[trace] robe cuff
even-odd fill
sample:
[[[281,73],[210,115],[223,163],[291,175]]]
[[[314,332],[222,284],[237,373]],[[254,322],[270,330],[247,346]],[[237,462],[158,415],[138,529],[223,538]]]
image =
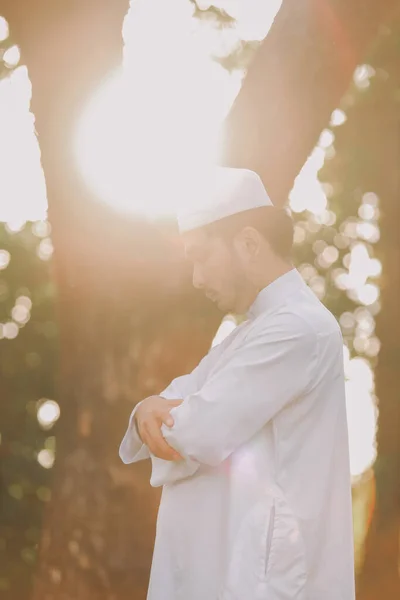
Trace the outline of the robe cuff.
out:
[[[200,464],[188,459],[189,460],[171,461],[167,461],[151,455],[152,469],[150,483],[152,487],[158,487],[171,484],[191,476],[199,469]]]
[[[137,410],[141,403],[141,402],[136,405],[131,414],[127,430],[120,445],[119,451],[119,455],[122,461],[127,464],[150,458],[150,454],[146,445],[144,445],[139,435],[136,427],[135,416]]]

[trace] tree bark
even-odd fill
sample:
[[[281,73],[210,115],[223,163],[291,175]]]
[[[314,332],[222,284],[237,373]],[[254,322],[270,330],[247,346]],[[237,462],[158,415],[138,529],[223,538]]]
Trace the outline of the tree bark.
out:
[[[33,104],[47,185],[54,244],[61,339],[60,400],[62,415],[59,431],[53,495],[44,530],[39,573],[33,600],[114,600],[144,599],[152,550],[155,514],[159,496],[148,490],[148,466],[129,469],[119,464],[117,449],[131,406],[148,394],[159,391],[174,376],[190,369],[207,349],[219,318],[216,312],[209,312],[197,295],[192,294],[173,227],[160,229],[138,221],[123,219],[94,201],[75,168],[71,139],[76,119],[91,91],[121,60],[121,28],[128,0],[72,0],[61,2],[42,0],[19,2],[3,0],[2,9],[21,48],[33,86]],[[353,70],[385,14],[395,2],[298,0],[285,2],[272,30],[258,54],[227,123],[227,163],[258,169],[276,203],[284,201],[296,176],[348,84]]]
[[[266,38],[252,63],[243,86],[226,121],[224,141],[223,164],[250,168],[259,173],[274,203],[278,205],[285,204],[295,179],[313,148],[322,130],[328,125],[331,115],[349,86],[354,70],[364,59],[368,48],[382,24],[389,18],[398,6],[397,0],[331,0],[322,2],[318,0],[283,0],[282,6]]]
[[[22,51],[22,62],[27,64],[33,88],[32,110],[35,115],[47,187],[54,248],[54,273],[58,289],[58,310],[61,332],[61,362],[58,400],[62,408],[57,433],[57,449],[51,502],[45,519],[34,598],[38,600],[84,600],[145,598],[152,550],[159,493],[149,487],[149,466],[143,463],[129,470],[118,458],[118,446],[126,427],[129,414],[135,403],[150,394],[160,392],[175,375],[190,371],[206,351],[222,316],[192,291],[189,273],[180,248],[175,224],[152,225],[140,219],[123,217],[94,199],[77,172],[73,152],[73,137],[77,119],[90,96],[122,61],[122,26],[129,0],[84,0],[56,3],[46,0],[15,5],[13,0],[7,8],[3,1],[2,10]]]
[[[371,45],[381,27],[394,21],[400,12],[397,0],[380,2],[359,0],[320,2],[316,0],[293,2],[285,1],[266,39],[259,50],[225,124],[225,142],[223,164],[248,167],[259,173],[275,205],[285,205],[296,176],[315,145],[317,134],[327,127],[332,112],[339,104],[348,87],[355,68],[364,61]],[[373,122],[379,128],[381,124],[379,110],[385,115],[380,132],[375,139],[386,159],[381,164],[382,179],[380,183],[383,206],[382,233],[385,238],[384,273],[382,295],[382,311],[378,318],[377,331],[382,346],[376,376],[377,394],[379,399],[378,444],[378,459],[374,469],[377,482],[377,504],[370,533],[367,540],[365,564],[358,588],[358,597],[363,600],[374,600],[378,597],[397,598],[400,594],[399,566],[400,562],[399,537],[400,504],[399,457],[400,406],[398,388],[399,342],[398,326],[399,320],[399,200],[399,115],[390,108],[391,120],[388,124],[388,104],[381,102],[365,122],[365,127]],[[390,72],[398,79],[398,68]],[[373,173],[379,169],[374,165]]]

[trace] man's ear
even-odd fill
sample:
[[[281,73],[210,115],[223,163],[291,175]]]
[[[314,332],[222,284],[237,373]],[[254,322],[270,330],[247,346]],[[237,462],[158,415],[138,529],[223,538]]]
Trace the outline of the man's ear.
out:
[[[247,255],[251,259],[257,258],[261,251],[261,237],[259,232],[254,228],[250,226],[246,226],[239,234],[240,244],[242,249]]]

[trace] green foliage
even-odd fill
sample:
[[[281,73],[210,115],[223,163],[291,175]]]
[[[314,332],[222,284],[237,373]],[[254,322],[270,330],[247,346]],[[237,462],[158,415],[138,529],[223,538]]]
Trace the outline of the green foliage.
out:
[[[1,442],[0,447],[1,470],[0,510],[0,592],[10,599],[26,598],[35,561],[43,508],[50,496],[51,470],[43,467],[38,461],[38,453],[47,448],[50,457],[54,450],[55,440],[53,431],[40,427],[37,417],[38,400],[55,397],[54,381],[56,370],[58,337],[54,309],[54,286],[51,281],[50,263],[40,258],[49,243],[36,235],[45,233],[47,228],[42,224],[28,224],[19,232],[11,232],[5,224],[0,224],[0,259],[3,265],[9,252],[9,265],[0,272],[0,387],[1,392],[0,417]]]
[[[398,245],[394,247],[393,233],[389,234],[388,219],[390,214],[397,214],[393,203],[398,202],[398,189],[392,181],[398,170],[398,126],[400,114],[400,20],[381,30],[364,65],[356,70],[353,83],[343,99],[341,106],[342,114],[335,111],[333,121],[341,116],[347,118],[342,124],[330,127],[321,139],[321,145],[326,146],[326,157],[318,176],[328,198],[327,211],[318,219],[306,210],[296,215],[296,250],[298,265],[311,287],[315,287],[324,302],[339,320],[351,358],[364,361],[372,372],[376,370],[381,341],[375,331],[375,320],[381,308],[380,298],[372,302],[375,292],[379,292],[381,264],[388,282],[393,253],[398,251]],[[396,412],[391,403],[396,401],[396,392],[391,392],[386,369],[385,380],[379,379],[380,417],[378,435],[378,455],[374,468],[377,479],[379,501],[378,514],[390,512],[382,508],[390,495],[398,463],[398,456],[385,456],[380,440],[390,437]],[[364,368],[363,376],[359,376],[348,396],[350,407],[355,402],[357,413],[350,424],[350,436],[355,442],[355,453],[362,457],[366,450],[367,465],[374,460],[374,439],[370,428],[368,404],[373,404],[375,391],[374,386],[365,394],[369,376]],[[373,499],[371,471],[355,482],[353,499],[356,571],[361,574],[365,551],[364,547]],[[385,305],[384,322],[393,321],[394,331],[393,335],[387,330],[383,341],[385,354],[394,363],[399,341],[395,331],[397,316]],[[398,222],[389,224],[392,231],[400,226]],[[390,465],[384,476],[380,475],[386,464]],[[330,266],[324,258],[335,258]],[[376,562],[376,555],[374,569],[378,573]],[[370,446],[365,448],[365,439]]]
[[[398,31],[399,25],[394,23],[391,30],[385,28],[378,37],[366,64],[356,70],[353,83],[343,100],[340,112],[335,110],[330,128],[325,131],[320,143],[325,147],[326,155],[319,177],[327,197],[327,210],[319,219],[306,210],[295,215],[296,227],[296,248],[299,267],[306,279],[320,291],[320,296],[340,321],[345,339],[352,354],[363,356],[375,365],[379,344],[374,334],[375,322],[374,318],[380,311],[379,299],[369,304],[369,297],[374,298],[373,288],[369,287],[367,294],[360,281],[353,287],[345,282],[349,270],[368,286],[379,286],[380,264],[376,257],[385,259],[384,237],[376,248],[375,244],[380,240],[379,219],[381,208],[380,196],[385,193],[380,157],[383,143],[380,111],[386,109],[398,111],[400,80],[399,70],[400,48]],[[339,126],[333,124],[337,117],[345,119]],[[363,280],[362,273],[365,266],[366,272]],[[358,261],[356,248],[360,249]]]

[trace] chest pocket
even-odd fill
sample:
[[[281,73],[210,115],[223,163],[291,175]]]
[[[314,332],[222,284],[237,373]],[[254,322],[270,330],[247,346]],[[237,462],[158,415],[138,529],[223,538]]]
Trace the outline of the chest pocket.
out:
[[[297,521],[285,499],[280,495],[267,494],[247,514],[242,522],[235,539],[230,559],[226,581],[219,600],[305,600],[306,572],[304,545]]]

